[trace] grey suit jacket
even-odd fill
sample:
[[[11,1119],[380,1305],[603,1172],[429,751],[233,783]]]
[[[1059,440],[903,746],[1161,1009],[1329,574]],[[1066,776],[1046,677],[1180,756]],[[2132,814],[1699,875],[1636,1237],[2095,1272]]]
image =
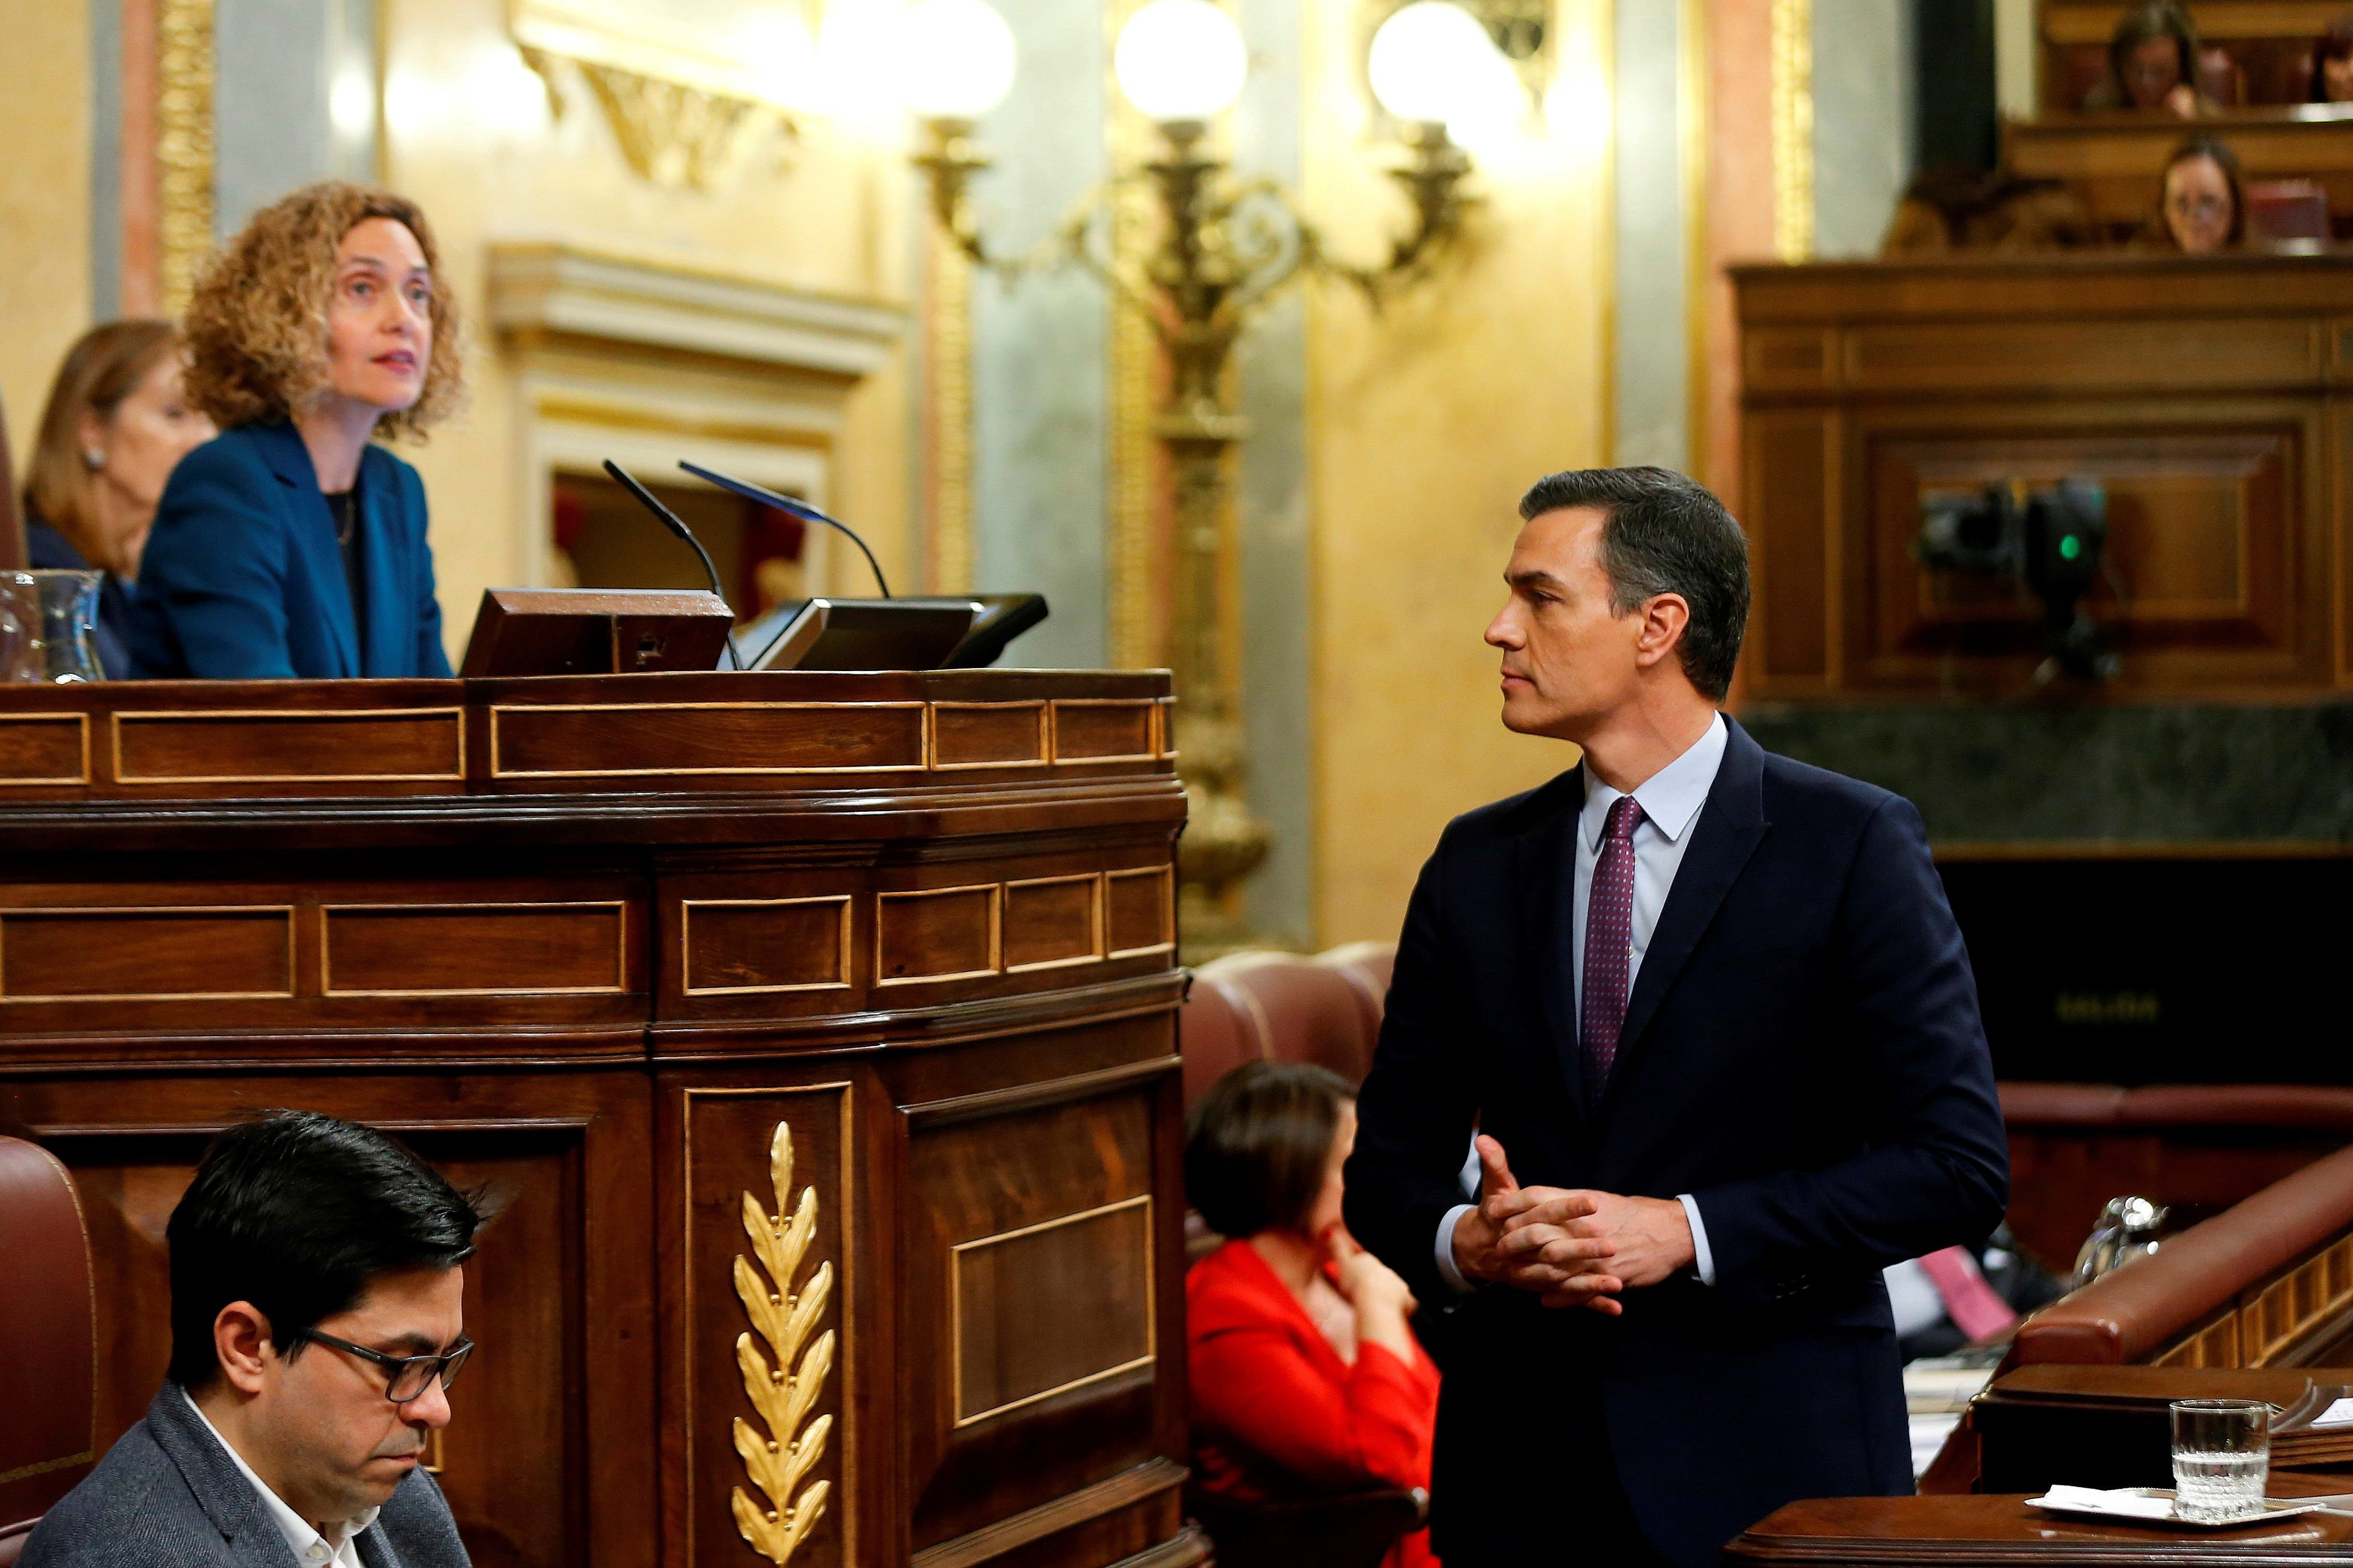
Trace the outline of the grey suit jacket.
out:
[[[296,1557],[258,1495],[174,1384],[166,1384],[152,1402],[145,1418],[124,1434],[92,1472],[31,1531],[20,1568],[296,1568]],[[355,1539],[367,1568],[471,1568],[446,1501],[430,1476],[417,1468],[404,1479],[372,1526]]]

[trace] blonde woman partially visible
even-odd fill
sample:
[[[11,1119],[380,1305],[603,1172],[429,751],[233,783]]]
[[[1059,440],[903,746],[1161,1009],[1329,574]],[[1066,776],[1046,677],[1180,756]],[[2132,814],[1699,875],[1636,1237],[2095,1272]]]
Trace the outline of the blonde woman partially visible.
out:
[[[456,306],[438,276],[433,234],[417,205],[388,192],[332,181],[298,191],[256,215],[198,276],[187,316],[189,399],[224,429],[176,469],[159,507],[134,614],[133,658],[143,676],[214,678],[447,677],[421,479],[375,439],[421,435],[460,399],[462,371]]]
[[[187,404],[184,392],[185,350],[178,331],[167,321],[132,319],[95,327],[74,344],[60,366],[36,436],[23,493],[28,563],[37,569],[99,570],[106,574],[94,643],[104,673],[116,679],[131,675],[128,643],[132,585],[165,481],[184,455],[216,434],[212,422]]]

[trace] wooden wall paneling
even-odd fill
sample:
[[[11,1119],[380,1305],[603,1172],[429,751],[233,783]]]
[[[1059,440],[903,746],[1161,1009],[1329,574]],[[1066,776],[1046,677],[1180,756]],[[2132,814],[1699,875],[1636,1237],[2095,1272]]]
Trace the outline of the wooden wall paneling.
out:
[[[2088,201],[2096,218],[2116,229],[2136,228],[2155,212],[2158,179],[2167,159],[2183,137],[2179,121],[2126,113],[2056,114],[2004,123],[2005,167],[2022,178],[2064,180]],[[2225,140],[2240,158],[2248,179],[2309,178],[2323,185],[2337,216],[2353,211],[2353,119],[2339,107],[2299,104],[2226,111],[2200,121],[2200,131]]]
[[[2325,681],[2329,637],[2327,588],[2316,563],[2326,557],[2327,489],[2316,460],[2325,433],[2313,402],[2267,399],[2241,401],[1891,405],[1856,414],[1850,451],[1862,471],[1848,556],[1855,584],[1847,607],[1851,683],[1869,689],[1959,689],[1987,695],[2019,689],[2043,656],[2039,602],[2011,584],[1923,570],[1915,552],[1921,503],[1931,497],[1980,492],[1986,484],[2013,478],[2040,487],[2075,472],[2100,478],[2109,493],[2110,555],[2124,593],[2103,582],[2086,601],[2109,644],[2125,656],[2116,691],[2231,684],[2284,686]]]
[[[518,875],[458,880],[448,856],[397,858],[302,855],[295,861],[306,880],[268,880],[269,863],[245,861],[236,880],[190,863],[184,880],[95,882],[35,879],[62,868],[26,866],[26,879],[0,888],[0,1061],[34,1058],[90,1030],[170,1038],[252,1035],[254,1051],[316,1055],[294,1032],[327,1026],[406,1033],[408,1052],[432,1054],[431,1037],[521,1026],[600,1026],[610,1037],[587,1048],[608,1050],[640,1036],[650,1005],[649,899],[643,879],[597,870],[580,855],[552,858],[580,868],[558,877],[521,863]]]
[[[1086,1522],[1050,1505],[1085,1493],[1104,1511],[1162,1509],[1182,1479],[1181,1199],[1173,1056],[1115,1069],[906,1105],[897,1300],[902,1319],[900,1385],[915,1562],[927,1564],[985,1562]]]
[[[14,792],[44,786],[70,786],[87,784],[92,777],[90,715],[79,713],[15,713],[0,716],[0,792]]]
[[[72,1170],[90,1228],[99,1321],[99,1440],[102,1449],[143,1414],[170,1358],[165,1225],[211,1132],[267,1108],[313,1109],[382,1126],[400,1136],[462,1187],[481,1189],[494,1215],[467,1270],[467,1331],[483,1347],[452,1396],[457,1415],[431,1456],[475,1562],[486,1568],[641,1563],[653,1552],[651,1213],[640,1179],[651,1155],[648,1086],[633,1073],[557,1078],[228,1078],[0,1084],[0,1120],[26,1130]]]
[[[1836,601],[1831,597],[1830,531],[1837,503],[1837,421],[1828,409],[1800,407],[1750,414],[1745,424],[1746,523],[1754,542],[1752,560],[1756,582],[1747,649],[1751,691],[1759,696],[1824,690],[1831,682],[1832,628]]]

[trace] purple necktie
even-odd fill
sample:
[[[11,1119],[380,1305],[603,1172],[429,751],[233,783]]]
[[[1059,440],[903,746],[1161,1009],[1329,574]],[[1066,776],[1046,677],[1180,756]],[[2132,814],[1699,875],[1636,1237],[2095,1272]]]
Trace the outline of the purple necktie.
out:
[[[1609,809],[1589,891],[1580,999],[1580,1037],[1588,1098],[1597,1103],[1607,1086],[1620,1042],[1630,994],[1631,910],[1636,871],[1632,836],[1643,815],[1632,796],[1621,796]]]

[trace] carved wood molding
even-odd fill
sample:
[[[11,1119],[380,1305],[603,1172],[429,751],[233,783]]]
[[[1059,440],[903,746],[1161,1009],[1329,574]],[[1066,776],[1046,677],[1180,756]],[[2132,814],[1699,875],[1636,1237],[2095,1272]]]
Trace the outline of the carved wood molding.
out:
[[[659,185],[710,191],[725,182],[760,131],[776,125],[790,139],[797,134],[793,121],[779,111],[751,101],[591,62],[575,62],[603,110],[627,162],[638,175]]]

